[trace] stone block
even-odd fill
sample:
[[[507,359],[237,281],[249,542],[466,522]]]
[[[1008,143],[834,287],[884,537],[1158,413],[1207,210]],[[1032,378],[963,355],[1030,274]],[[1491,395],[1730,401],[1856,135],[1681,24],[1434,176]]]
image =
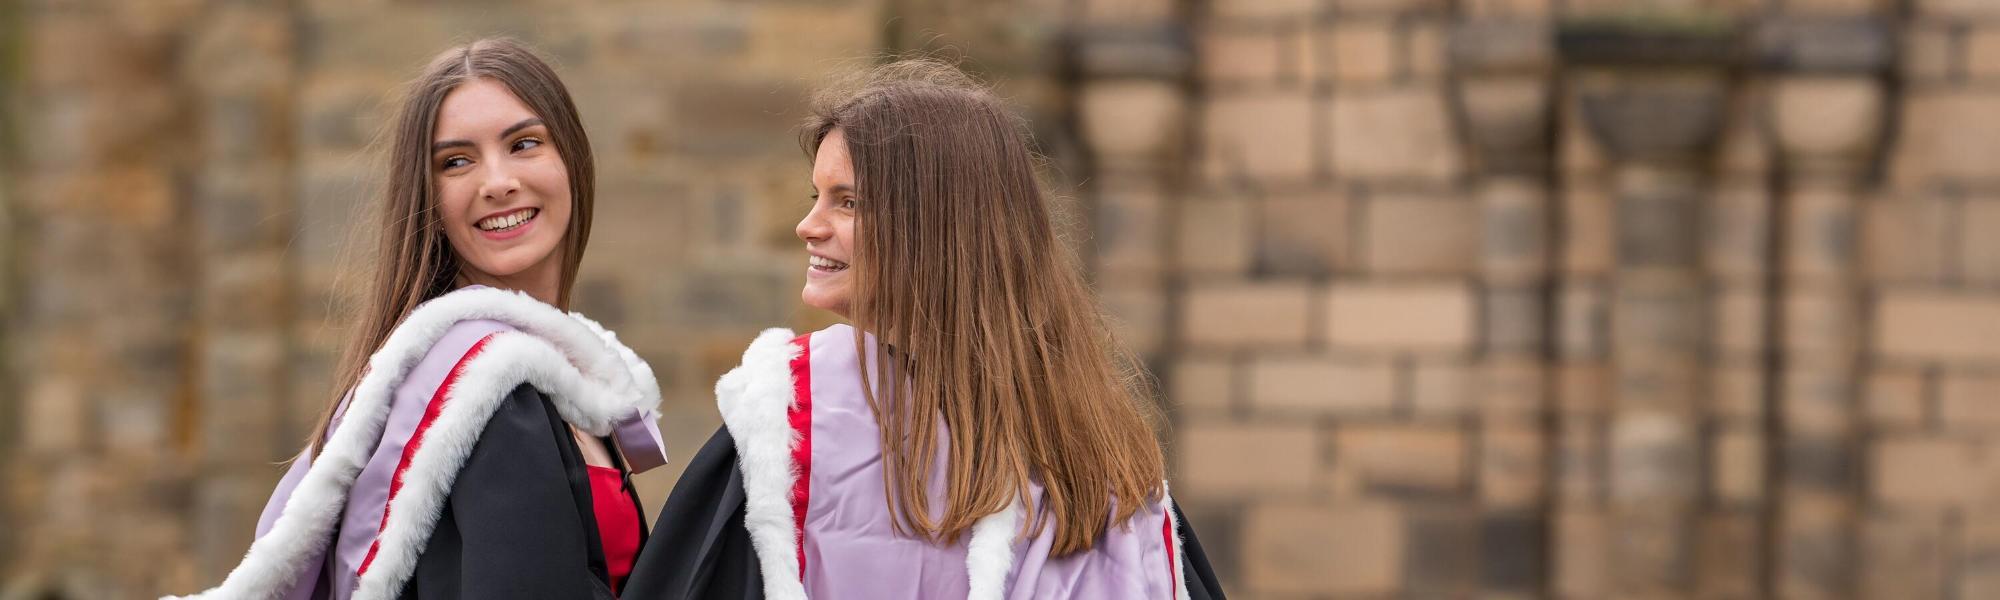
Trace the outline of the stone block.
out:
[[[1766,316],[1764,290],[1758,287],[1742,286],[1724,286],[1713,293],[1713,332],[1710,339],[1716,348],[1729,355],[1740,357],[1756,356],[1765,350],[1765,331],[1769,322]]]
[[[1819,76],[1779,78],[1772,89],[1772,118],[1780,148],[1798,158],[1839,158],[1845,160],[1863,160],[1873,152],[1884,127],[1885,88],[1874,78],[1859,76],[1844,77]]]
[[[1486,427],[1479,437],[1478,472],[1478,490],[1482,507],[1490,509],[1532,509],[1545,499],[1544,487],[1547,480],[1547,460],[1549,449],[1545,441],[1547,437],[1540,426],[1527,424],[1510,424]]]
[[[1448,597],[1464,595],[1478,587],[1481,515],[1473,511],[1452,509],[1430,510],[1411,508],[1405,520],[1406,555],[1402,577],[1408,595],[1416,597]]]
[[[1333,468],[1335,480],[1357,482],[1365,493],[1395,496],[1432,496],[1456,493],[1465,488],[1469,452],[1465,435],[1455,428],[1400,425],[1348,425],[1336,432]]]
[[[1943,525],[1938,517],[1917,513],[1871,514],[1861,519],[1859,545],[1859,598],[1866,600],[1898,600],[1906,598],[1934,598],[1943,596],[1950,550]]]
[[[1571,509],[1558,512],[1554,520],[1553,582],[1555,594],[1565,598],[1605,598],[1610,591],[1611,563],[1609,559],[1613,534],[1607,516],[1600,512],[1587,510]]]
[[[1447,73],[1451,53],[1449,37],[1439,22],[1431,20],[1413,20],[1407,22],[1402,35],[1404,56],[1404,77],[1417,82],[1436,81]]]
[[[1905,28],[1898,69],[1902,75],[1912,81],[1929,83],[1942,81],[1957,75],[1957,48],[1960,35],[1951,28],[1932,25],[1913,25]]]
[[[1278,19],[1304,17],[1313,14],[1320,4],[1314,0],[1223,0],[1213,3],[1210,7],[1216,17],[1224,19]]]
[[[1345,84],[1367,84],[1385,82],[1396,75],[1400,58],[1400,41],[1396,25],[1392,20],[1360,20],[1340,20],[1327,32],[1332,41],[1332,58],[1333,74],[1337,82]]]
[[[1196,199],[1179,203],[1180,217],[1178,221],[1180,233],[1175,251],[1176,261],[1180,272],[1198,274],[1238,274],[1246,272],[1251,263],[1257,206],[1248,201],[1236,198],[1216,198],[1212,199]]]
[[[1420,418],[1448,419],[1463,416],[1469,413],[1474,406],[1474,383],[1472,374],[1466,365],[1451,362],[1441,363],[1426,362],[1415,364],[1412,377],[1411,404],[1413,412]]]
[[[1907,92],[1902,104],[1898,139],[1892,146],[1890,174],[1896,184],[1912,188],[1936,184],[1945,181],[1985,180],[1993,177],[1991,165],[1984,157],[2000,155],[2000,120],[1987,118],[2000,103],[2000,93],[1968,89],[1919,90]]]
[[[1185,108],[1184,92],[1164,82],[1128,80],[1086,84],[1079,93],[1079,117],[1085,138],[1104,161],[1141,160],[1156,156],[1182,141],[1177,131]]]
[[[1199,54],[1198,60],[1201,77],[1210,84],[1263,84],[1276,81],[1279,77],[1282,63],[1281,36],[1266,28],[1212,28],[1200,33],[1197,39]]]
[[[1558,351],[1564,357],[1570,359],[1586,359],[1604,356],[1608,350],[1609,322],[1609,304],[1605,293],[1600,287],[1578,284],[1568,284],[1559,289],[1557,298],[1556,333]]]
[[[1240,497],[1266,497],[1307,493],[1312,489],[1320,463],[1319,437],[1312,425],[1301,423],[1268,424],[1246,423],[1198,423],[1180,428],[1180,481],[1185,482],[1184,490],[1193,497],[1223,498]]]
[[[1099,296],[1107,322],[1119,344],[1142,355],[1152,355],[1162,350],[1170,325],[1167,319],[1167,299],[1164,292],[1152,286],[1108,286],[1100,289]]]
[[[1314,108],[1309,96],[1301,92],[1268,91],[1220,96],[1210,99],[1203,112],[1205,175],[1214,181],[1289,182],[1310,178],[1315,171]]]
[[[1700,486],[1700,465],[1694,425],[1690,420],[1662,411],[1623,412],[1615,417],[1610,429],[1610,477],[1612,499],[1615,504],[1653,506],[1692,501]]]
[[[2000,6],[1985,0],[1914,0],[1914,10],[1919,16],[1948,18],[1983,18],[2000,17]]]
[[[1741,429],[1720,432],[1713,440],[1711,474],[1712,479],[1710,485],[1717,499],[1728,504],[1745,505],[1757,502],[1764,498],[1764,487],[1767,480],[1765,465],[1765,439],[1761,432]]]
[[[1757,598],[1760,575],[1764,572],[1762,529],[1758,513],[1747,511],[1717,512],[1721,514],[1706,514],[1699,518],[1694,597],[1701,598]]]
[[[2000,27],[1993,23],[1987,23],[1967,31],[1963,40],[1964,48],[1962,58],[1966,76],[1975,80],[1992,80],[2000,77]]]
[[[1304,346],[1311,334],[1309,327],[1312,291],[1305,283],[1274,282],[1251,284],[1216,284],[1196,287],[1188,291],[1181,313],[1180,328],[1187,343],[1197,348],[1295,348]]]
[[[1337,347],[1374,351],[1437,352],[1456,353],[1471,350],[1476,336],[1474,300],[1467,285],[1453,283],[1337,283],[1330,289],[1327,300],[1327,337]]]
[[[1878,368],[1866,377],[1862,394],[1863,411],[1867,419],[1875,428],[1891,430],[1908,430],[1922,427],[1926,420],[1926,382],[1923,374],[1912,369]]]
[[[1598,417],[1565,417],[1559,424],[1555,450],[1556,492],[1562,503],[1574,506],[1598,506],[1603,503],[1608,487],[1606,481],[1608,457],[1605,451],[1603,427]]]
[[[1334,173],[1337,177],[1360,179],[1451,179],[1463,170],[1461,151],[1448,117],[1448,107],[1437,90],[1425,86],[1374,91],[1337,93],[1332,102],[1332,116],[1328,124],[1328,135],[1331,140]]]
[[[1957,223],[1951,202],[1940,199],[1919,197],[1903,199],[1869,201],[1862,204],[1861,243],[1860,260],[1865,273],[1872,281],[1880,283],[1939,283],[1946,275],[1951,230]]]
[[[1470,272],[1475,266],[1478,254],[1480,225],[1476,206],[1463,200],[1393,197],[1371,198],[1361,212],[1365,218],[1363,263],[1370,272],[1390,274],[1461,274]]]
[[[1088,0],[1081,3],[1085,20],[1093,23],[1116,24],[1128,24],[1136,22],[1163,21],[1175,18],[1177,5],[1171,0]]]
[[[1989,448],[1977,443],[1951,439],[1905,436],[1880,438],[1871,448],[1869,481],[1871,499],[1893,507],[1904,508],[1939,509],[1960,506],[1977,495],[1991,463]]]
[[[1233,361],[1222,358],[1200,357],[1186,357],[1176,360],[1171,368],[1168,405],[1188,409],[1219,411],[1226,410],[1234,404],[1237,393],[1236,368]]]
[[[1272,198],[1258,203],[1258,233],[1255,237],[1255,268],[1258,272],[1282,276],[1298,276],[1321,275],[1343,270],[1351,265],[1350,201],[1337,195]]]
[[[1252,508],[1246,518],[1243,534],[1245,577],[1242,587],[1261,595],[1391,595],[1400,587],[1407,547],[1403,517],[1394,506],[1368,503],[1345,503],[1328,506],[1289,505],[1279,504]]]
[[[1264,356],[1255,359],[1249,366],[1250,404],[1256,411],[1275,414],[1352,416],[1361,415],[1388,415],[1397,396],[1397,374],[1392,365],[1382,362],[1339,361],[1313,357]]]
[[[1480,232],[1479,260],[1481,275],[1495,284],[1539,284],[1552,268],[1548,254],[1553,243],[1551,214],[1555,209],[1546,186],[1530,177],[1489,177],[1481,182],[1475,194],[1479,210]]]
[[[1339,14],[1376,14],[1433,11],[1442,9],[1444,2],[1440,0],[1332,0],[1332,5]]]
[[[1169,207],[1156,188],[1143,185],[1108,185],[1097,194],[1095,216],[1090,220],[1095,227],[1095,258],[1099,276],[1104,279],[1150,280],[1162,274],[1168,262],[1166,225]]]
[[[1964,281],[1977,285],[1990,287],[2000,283],[2000,235],[1993,234],[2000,231],[2000,199],[1983,198],[1979,200],[1966,202],[1958,222],[1960,231],[1956,237],[1962,244],[1958,263],[1960,270],[1959,277]]]
[[[1872,337],[1880,354],[1891,359],[1987,364],[2000,363],[2000,297],[1977,294],[1913,290],[1886,292],[1879,300],[1874,313]]]
[[[1549,304],[1542,290],[1537,288],[1500,288],[1490,287],[1484,290],[1481,304],[1484,348],[1487,352],[1512,354],[1537,352],[1542,348],[1547,327],[1544,311]]]
[[[1765,412],[1764,401],[1766,394],[1764,388],[1766,374],[1761,364],[1751,364],[1740,361],[1726,361],[1711,370],[1711,380],[1710,409],[1717,418],[1746,425],[1757,421]]]
[[[1470,0],[1462,5],[1468,15],[1480,17],[1542,17],[1550,14],[1552,0]]]
[[[1948,429],[1991,434],[2000,430],[2000,376],[1992,373],[1969,372],[1947,374],[1940,385],[1939,402],[1940,422]]]

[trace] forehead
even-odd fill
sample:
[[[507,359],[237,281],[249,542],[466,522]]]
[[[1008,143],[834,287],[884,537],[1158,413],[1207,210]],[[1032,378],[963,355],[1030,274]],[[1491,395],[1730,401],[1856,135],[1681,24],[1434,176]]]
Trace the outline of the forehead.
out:
[[[522,120],[536,116],[533,111],[504,85],[491,79],[479,78],[466,82],[447,93],[440,106],[434,133],[436,139],[471,139],[483,132],[490,136]]]
[[[815,181],[828,184],[851,183],[853,170],[843,131],[837,128],[829,132],[822,140],[816,152],[813,167],[813,177]]]

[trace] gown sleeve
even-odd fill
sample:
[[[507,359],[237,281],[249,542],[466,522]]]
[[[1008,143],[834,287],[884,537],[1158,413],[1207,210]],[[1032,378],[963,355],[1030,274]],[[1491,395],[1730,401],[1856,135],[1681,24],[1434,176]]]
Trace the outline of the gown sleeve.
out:
[[[761,572],[744,520],[744,493],[734,440],[726,429],[720,428],[689,463],[663,507],[621,596],[629,600],[763,600]]]

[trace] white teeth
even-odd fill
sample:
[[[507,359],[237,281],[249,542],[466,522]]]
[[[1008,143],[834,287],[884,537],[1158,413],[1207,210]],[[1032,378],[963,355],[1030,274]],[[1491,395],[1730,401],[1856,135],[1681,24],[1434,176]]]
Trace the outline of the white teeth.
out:
[[[846,268],[848,264],[815,255],[809,255],[809,262],[810,266],[836,270]]]
[[[478,228],[487,231],[501,231],[511,229],[532,218],[538,214],[539,209],[527,209],[485,219],[475,224]]]

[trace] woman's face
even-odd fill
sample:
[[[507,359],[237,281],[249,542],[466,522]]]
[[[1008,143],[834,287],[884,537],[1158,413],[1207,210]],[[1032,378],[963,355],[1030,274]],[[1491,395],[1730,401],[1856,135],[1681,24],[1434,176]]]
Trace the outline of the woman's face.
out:
[[[561,244],[568,228],[572,202],[567,172],[543,122],[502,83],[484,78],[466,82],[447,94],[440,107],[433,137],[431,164],[444,233],[462,263],[462,281],[526,291],[545,301],[551,301],[560,280]]]
[[[807,279],[801,294],[802,300],[808,305],[848,317],[852,292],[852,235],[857,201],[854,173],[843,131],[836,127],[825,136],[816,152],[811,180],[815,189],[813,206],[794,231],[805,242],[808,255]]]

